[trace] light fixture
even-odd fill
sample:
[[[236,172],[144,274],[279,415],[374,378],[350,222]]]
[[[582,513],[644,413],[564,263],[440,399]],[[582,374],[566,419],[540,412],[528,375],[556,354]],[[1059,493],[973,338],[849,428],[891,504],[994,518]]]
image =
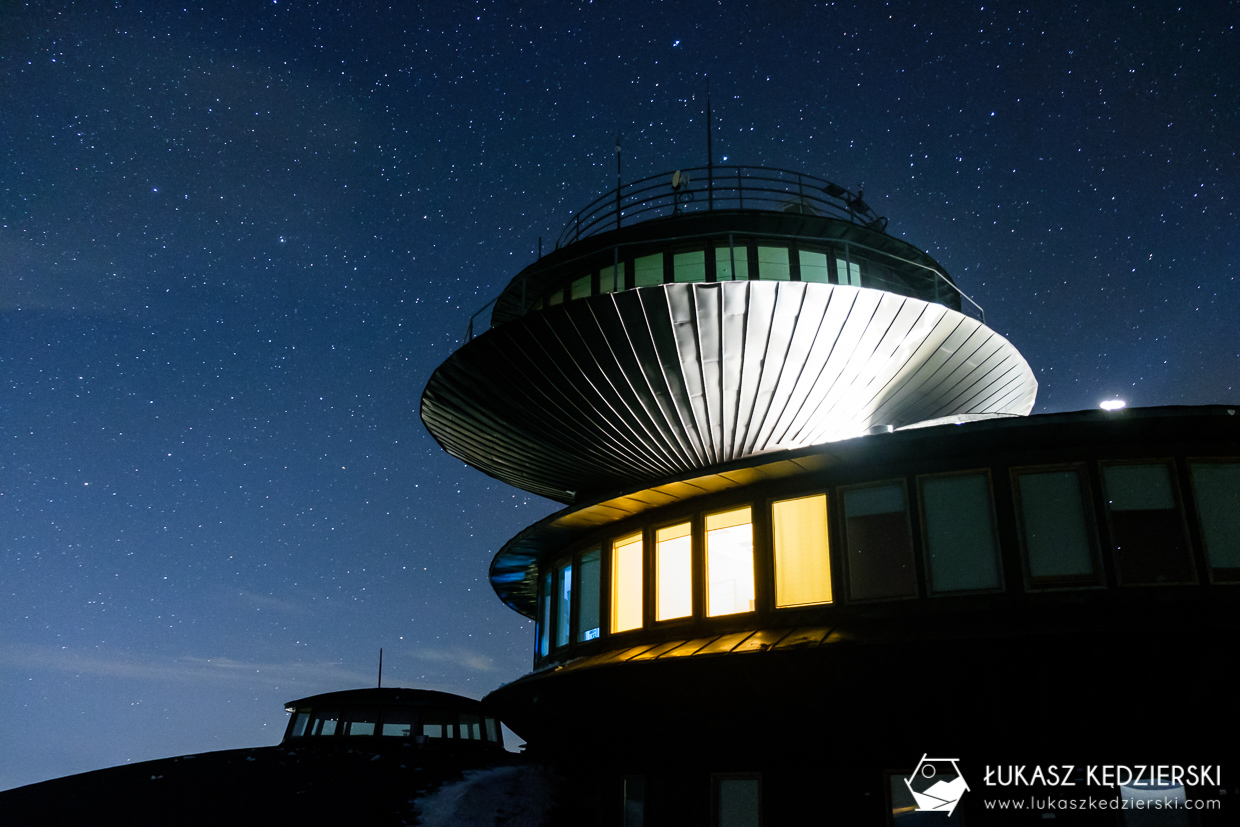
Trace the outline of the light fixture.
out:
[[[1119,399],[1114,399],[1110,400],[1106,400],[1100,403],[1099,407],[1107,411],[1112,411],[1121,409],[1126,406],[1126,402]]]

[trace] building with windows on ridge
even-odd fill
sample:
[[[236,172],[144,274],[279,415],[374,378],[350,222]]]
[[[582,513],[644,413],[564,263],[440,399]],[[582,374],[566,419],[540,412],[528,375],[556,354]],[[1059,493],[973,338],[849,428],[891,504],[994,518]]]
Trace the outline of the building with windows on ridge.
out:
[[[859,194],[810,176],[780,170],[710,166],[627,184],[581,210],[549,253],[519,273],[494,302],[489,330],[471,338],[435,371],[422,397],[422,420],[447,452],[497,479],[565,504],[503,545],[491,564],[490,579],[501,601],[535,623],[533,671],[488,695],[486,703],[541,756],[572,776],[587,823],[700,825],[1044,823],[1036,810],[988,821],[982,765],[1219,764],[1232,755],[1214,726],[1221,704],[1217,663],[1240,643],[1240,426],[1235,405],[1031,415],[1038,383],[1025,360],[931,256],[891,234]],[[926,754],[955,756],[969,789],[951,815],[919,812],[906,779]],[[1128,814],[1096,812],[1054,814],[1060,824],[1138,824]],[[1211,824],[1226,814],[1177,813],[1158,823]],[[1218,790],[1180,790],[1169,794],[1217,796]]]

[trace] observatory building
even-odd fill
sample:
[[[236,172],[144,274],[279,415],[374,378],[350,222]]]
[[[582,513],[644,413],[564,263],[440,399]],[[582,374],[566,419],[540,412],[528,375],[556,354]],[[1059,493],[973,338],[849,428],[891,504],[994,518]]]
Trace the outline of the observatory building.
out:
[[[1240,424],[1234,406],[1134,409],[1030,416],[1038,385],[1028,364],[931,256],[891,234],[860,194],[808,175],[764,168],[713,166],[627,183],[574,216],[552,251],[518,274],[494,302],[489,329],[470,339],[435,371],[421,399],[422,420],[446,451],[491,476],[565,505],[511,539],[494,557],[489,579],[502,602],[536,622],[532,672],[488,695],[485,703],[539,755],[576,779],[582,808],[602,825],[727,825],[987,823],[984,766],[1105,763],[1218,764],[1225,745],[1207,738],[1219,690],[1214,665],[1240,643]],[[946,756],[965,791],[949,814],[924,812],[925,796],[910,782],[927,756]],[[1137,823],[1097,812],[1056,823]],[[1044,823],[1034,810],[998,823]]]

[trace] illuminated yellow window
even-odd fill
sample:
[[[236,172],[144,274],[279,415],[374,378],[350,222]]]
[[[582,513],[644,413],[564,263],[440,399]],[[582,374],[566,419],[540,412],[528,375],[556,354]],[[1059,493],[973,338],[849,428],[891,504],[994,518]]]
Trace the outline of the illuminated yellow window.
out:
[[[689,616],[692,612],[692,571],[690,523],[658,529],[656,533],[656,581],[657,587],[656,620],[665,620]]]
[[[643,609],[642,588],[643,550],[642,535],[638,533],[616,541],[613,546],[612,561],[612,589],[611,632],[620,632],[641,627]]]
[[[776,608],[826,603],[832,602],[826,494],[772,503],[773,535],[774,539]]]
[[[755,610],[752,515],[750,507],[706,516],[707,615],[712,617]]]

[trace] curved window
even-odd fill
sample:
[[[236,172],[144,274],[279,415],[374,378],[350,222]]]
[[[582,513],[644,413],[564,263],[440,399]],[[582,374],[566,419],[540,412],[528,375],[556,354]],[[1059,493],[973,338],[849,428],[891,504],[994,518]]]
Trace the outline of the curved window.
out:
[[[1013,473],[1022,541],[1026,552],[1027,570],[1030,585],[1036,587],[1089,584],[1098,582],[1093,535],[1087,514],[1088,504],[1079,468],[1064,469],[1027,470]]]
[[[692,543],[690,522],[659,529],[656,532],[656,619],[660,621],[690,616],[692,612]]]
[[[1230,582],[1240,580],[1240,463],[1206,462],[1190,462],[1189,466],[1203,541],[1213,580]]]
[[[857,600],[917,596],[917,581],[912,549],[904,488],[902,481],[889,484],[846,489],[843,493],[846,552],[850,596]]]
[[[1001,583],[988,472],[981,472],[919,478],[927,564],[927,578],[930,591],[936,593],[998,589]]]
[[[576,610],[576,642],[592,641],[600,636],[600,622],[601,551],[596,548],[583,553],[580,558],[579,595]]]
[[[756,603],[754,576],[752,513],[750,506],[722,513],[706,515],[706,551],[707,615],[711,617],[753,611]]]
[[[642,535],[638,533],[617,541],[613,544],[612,559],[612,590],[611,631],[621,632],[642,627],[643,608],[642,592],[643,582],[643,550]]]
[[[772,524],[775,565],[775,604],[777,608],[827,603],[832,601],[829,545],[827,529],[827,499],[825,493],[812,496],[772,503]]]
[[[1165,463],[1106,465],[1102,468],[1114,551],[1119,578],[1121,584],[1149,584],[1189,582],[1193,574],[1175,492],[1172,469]]]
[[[663,283],[663,254],[659,253],[638,258],[634,262],[634,281],[636,287],[655,286]]]

